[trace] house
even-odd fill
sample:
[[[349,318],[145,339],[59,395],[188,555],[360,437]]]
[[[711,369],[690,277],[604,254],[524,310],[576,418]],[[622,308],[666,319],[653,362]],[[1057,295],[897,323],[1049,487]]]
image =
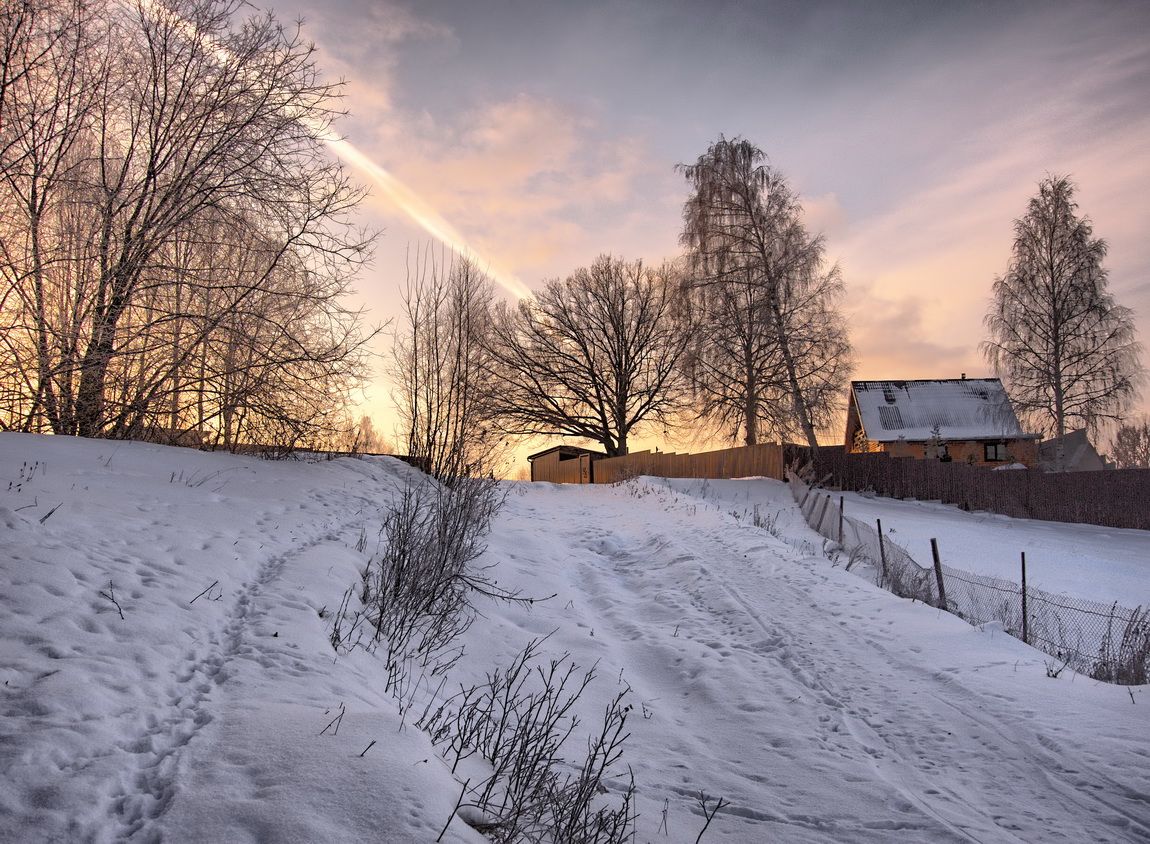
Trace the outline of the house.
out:
[[[559,483],[593,483],[593,464],[596,460],[607,457],[605,453],[570,445],[558,445],[527,457],[531,470],[531,480]]]
[[[1055,438],[1041,442],[1038,446],[1039,466],[1047,472],[1065,471],[1069,472],[1082,471],[1100,471],[1115,466],[1106,462],[1089,441],[1085,429],[1080,429],[1065,434],[1061,441]]]
[[[1037,442],[1040,435],[1024,433],[999,379],[968,379],[964,376],[959,379],[892,381],[854,381],[851,385],[844,447],[850,452],[886,452],[893,456],[966,462],[973,465],[1002,466],[1018,463],[1028,467],[1038,466]]]

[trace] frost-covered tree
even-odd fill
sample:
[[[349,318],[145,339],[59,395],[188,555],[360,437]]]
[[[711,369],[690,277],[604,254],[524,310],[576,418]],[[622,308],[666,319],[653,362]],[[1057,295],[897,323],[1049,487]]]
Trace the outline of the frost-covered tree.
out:
[[[799,199],[778,171],[766,164],[765,154],[747,140],[719,138],[695,164],[680,167],[693,189],[684,207],[684,227],[680,242],[687,248],[690,268],[687,286],[697,309],[699,324],[689,370],[701,413],[751,446],[769,435],[779,439],[798,437],[817,447],[817,430],[834,418],[853,365],[847,326],[836,306],[843,290],[840,269],[825,262],[823,237],[811,235],[804,227]]]
[[[1016,409],[1037,429],[1059,439],[1071,428],[1084,427],[1094,432],[1107,423],[1120,419],[1137,397],[1143,373],[1131,310],[1117,304],[1107,289],[1107,272],[1102,263],[1108,249],[1104,240],[1094,237],[1090,219],[1078,216],[1074,185],[1068,177],[1050,175],[1039,184],[1039,192],[1030,200],[1026,214],[1016,220],[1013,252],[1007,271],[995,280],[993,301],[984,321],[991,337],[980,345],[986,358],[1004,382]]]
[[[117,438],[195,432],[221,444],[313,442],[327,437],[371,367],[360,313],[343,304],[356,270],[370,252],[370,241],[351,221],[363,192],[328,152],[340,86],[322,81],[312,47],[298,31],[235,0],[33,0],[0,4],[0,413],[0,428]]]

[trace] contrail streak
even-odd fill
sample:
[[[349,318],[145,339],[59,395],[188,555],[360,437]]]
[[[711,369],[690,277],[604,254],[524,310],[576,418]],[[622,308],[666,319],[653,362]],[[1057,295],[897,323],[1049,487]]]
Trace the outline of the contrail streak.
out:
[[[415,192],[352,144],[317,122],[301,116],[297,118],[320,138],[337,156],[363,173],[389,199],[423,229],[461,257],[472,260],[481,267],[490,267],[488,263],[441,214]],[[133,0],[141,7],[158,18],[174,22],[187,36],[215,54],[222,63],[231,64],[236,58],[215,40],[200,32],[189,22],[156,0]],[[510,293],[520,299],[532,297],[531,290],[512,274],[487,269],[488,274]]]
[[[349,142],[327,131],[321,134],[322,139],[339,157],[362,172],[414,221],[435,238],[463,257],[473,260],[482,267],[487,263],[464,239],[450,223],[416,193]],[[503,287],[518,298],[528,298],[533,294],[521,281],[512,275],[487,269],[488,273]]]

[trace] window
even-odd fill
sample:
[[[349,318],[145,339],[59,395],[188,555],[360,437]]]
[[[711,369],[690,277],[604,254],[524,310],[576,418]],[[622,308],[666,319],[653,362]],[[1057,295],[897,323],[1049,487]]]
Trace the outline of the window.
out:
[[[986,462],[999,462],[1007,460],[1008,457],[1005,443],[986,443],[984,446],[984,458]]]

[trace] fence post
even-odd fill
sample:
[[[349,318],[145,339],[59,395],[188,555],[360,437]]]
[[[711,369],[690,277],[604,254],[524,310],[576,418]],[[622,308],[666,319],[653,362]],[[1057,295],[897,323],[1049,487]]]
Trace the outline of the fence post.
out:
[[[1025,552],[1021,552],[1021,596],[1022,618],[1022,641],[1029,645],[1028,634],[1027,588],[1026,560]]]
[[[887,567],[885,549],[885,545],[881,523],[881,519],[876,519],[878,533],[881,567],[881,579],[880,586],[885,585],[887,578],[886,569]]]
[[[844,514],[845,504],[844,502],[845,496],[840,495],[840,509],[838,523],[838,542],[841,548],[844,542]]]
[[[941,563],[936,540],[935,538],[931,538],[931,545],[934,565],[939,594],[939,608],[947,612],[947,603],[943,576],[941,567]]]
[[[819,515],[816,522],[813,526],[816,531],[817,532],[821,533],[822,522],[825,515],[826,510],[831,498],[830,494],[828,492],[822,503],[822,507],[819,512]]]

